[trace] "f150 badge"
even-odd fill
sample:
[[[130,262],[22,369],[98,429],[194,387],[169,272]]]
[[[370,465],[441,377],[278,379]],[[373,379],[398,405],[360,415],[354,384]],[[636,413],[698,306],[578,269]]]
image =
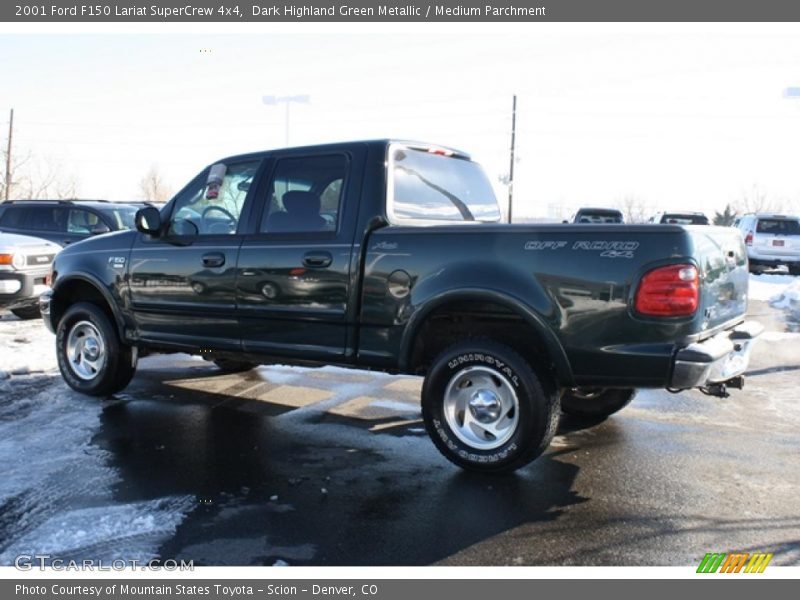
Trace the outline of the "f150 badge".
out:
[[[570,249],[580,251],[586,251],[599,252],[599,255],[604,258],[625,258],[630,259],[634,257],[635,251],[639,246],[639,242],[633,241],[587,241],[575,241]],[[558,250],[567,247],[568,241],[527,241],[524,246],[525,250]]]
[[[123,255],[122,257],[118,256],[112,256],[108,258],[108,262],[109,266],[115,269],[121,269],[125,267],[126,259]]]

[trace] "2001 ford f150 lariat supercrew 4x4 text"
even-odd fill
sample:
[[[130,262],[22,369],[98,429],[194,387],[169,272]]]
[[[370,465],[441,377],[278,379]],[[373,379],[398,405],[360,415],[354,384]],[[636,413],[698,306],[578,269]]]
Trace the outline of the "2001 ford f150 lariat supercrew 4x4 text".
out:
[[[726,387],[739,387],[759,325],[745,322],[749,269],[741,235],[733,228],[633,225],[500,225],[500,212],[489,182],[480,167],[461,152],[427,145],[383,140],[286,149],[232,157],[207,167],[160,211],[150,206],[137,212],[137,231],[112,233],[75,244],[61,252],[54,262],[51,291],[40,300],[46,323],[56,333],[57,355],[63,377],[74,390],[101,397],[126,387],[142,353],[178,351],[201,354],[229,371],[261,364],[340,365],[424,376],[421,410],[430,436],[443,455],[462,467],[485,471],[509,471],[523,466],[547,449],[561,413],[606,416],[629,404],[637,388],[700,389],[724,396]]]

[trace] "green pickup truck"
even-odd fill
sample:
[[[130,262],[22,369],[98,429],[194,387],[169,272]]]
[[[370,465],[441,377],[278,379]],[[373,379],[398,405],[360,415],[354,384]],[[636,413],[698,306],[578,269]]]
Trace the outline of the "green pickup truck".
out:
[[[750,350],[761,326],[745,322],[749,269],[743,241],[736,229],[669,225],[504,225],[491,185],[479,165],[462,152],[422,143],[382,140],[285,149],[230,157],[205,168],[161,210],[146,206],[136,214],[137,230],[106,234],[72,245],[56,256],[51,289],[39,303],[47,325],[56,335],[58,361],[63,378],[74,389],[96,397],[116,393],[132,380],[138,357],[149,352],[187,352],[202,355],[226,370],[248,369],[258,364],[336,365],[423,376],[422,413],[431,439],[448,459],[465,468],[489,472],[516,470],[541,454],[551,441],[561,412],[604,417],[626,406],[639,388],[698,389],[717,397],[742,386]]]

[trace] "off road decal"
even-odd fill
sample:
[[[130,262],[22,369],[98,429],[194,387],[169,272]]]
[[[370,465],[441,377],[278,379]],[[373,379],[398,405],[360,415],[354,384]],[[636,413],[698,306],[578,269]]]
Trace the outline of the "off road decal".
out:
[[[467,353],[459,356],[449,361],[447,366],[451,369],[454,369],[460,365],[467,363],[480,362],[493,366],[499,370],[512,382],[515,387],[519,387],[519,383],[517,375],[504,362],[489,355],[485,355],[481,353]]]

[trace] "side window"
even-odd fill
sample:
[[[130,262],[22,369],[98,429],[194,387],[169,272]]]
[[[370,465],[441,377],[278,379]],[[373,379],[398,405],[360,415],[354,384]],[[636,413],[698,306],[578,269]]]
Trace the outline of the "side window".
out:
[[[169,235],[187,235],[193,233],[195,227],[199,235],[236,234],[240,215],[252,181],[260,164],[260,160],[227,165],[220,180],[208,182],[209,173],[215,173],[216,164],[177,198],[174,205],[169,227]]]
[[[67,225],[67,229],[68,233],[79,234],[91,234],[93,229],[98,223],[99,219],[96,214],[86,210],[80,209],[70,209]]]
[[[344,182],[347,170],[347,158],[341,155],[320,156],[282,159],[278,161],[269,190],[264,212],[260,227],[261,233],[275,233],[336,231],[341,203]]]
[[[33,209],[33,213],[29,219],[27,225],[28,228],[41,231],[54,232],[67,232],[66,222],[67,218],[67,211],[65,208],[56,206],[40,206]]]
[[[0,218],[0,226],[11,228],[23,228],[27,209],[22,207],[12,206],[7,208]]]

